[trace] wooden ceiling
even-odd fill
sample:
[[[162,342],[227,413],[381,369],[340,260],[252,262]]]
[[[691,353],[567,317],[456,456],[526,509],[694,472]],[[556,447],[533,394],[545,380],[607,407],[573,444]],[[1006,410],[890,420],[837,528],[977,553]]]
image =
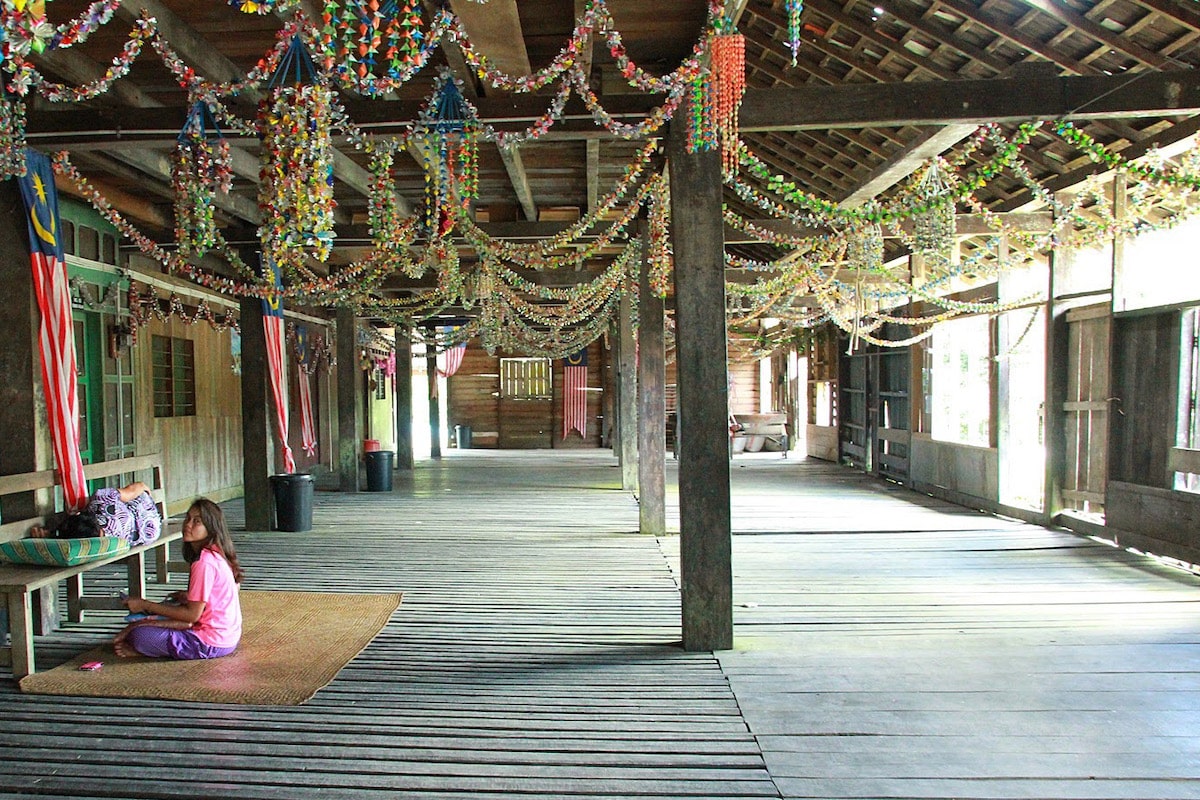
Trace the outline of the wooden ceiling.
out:
[[[743,0],[727,5],[746,39],[748,91],[742,111],[743,137],[764,162],[798,186],[831,201],[855,204],[889,192],[923,161],[962,142],[980,122],[995,121],[1009,129],[1023,119],[1071,115],[1108,148],[1134,156],[1192,135],[1200,126],[1200,85],[1190,74],[1200,60],[1200,5],[1189,0],[804,0],[802,40],[793,66],[782,0]],[[43,151],[67,149],[80,170],[145,232],[159,241],[170,241],[172,220],[169,156],[189,100],[149,47],[128,76],[99,98],[79,105],[32,101],[28,140]],[[613,186],[643,142],[619,139],[595,124],[576,98],[548,135],[504,153],[493,144],[481,148],[479,197],[473,208],[496,234],[531,238],[586,213]],[[218,81],[241,78],[270,50],[288,15],[243,14],[222,0],[126,0],[115,20],[82,44],[33,59],[48,78],[75,85],[96,79],[119,52],[139,14],[150,13],[177,52],[198,72]],[[550,63],[568,41],[584,0],[449,0],[478,49],[509,74],[527,74]],[[503,129],[521,130],[545,110],[552,90],[518,97],[486,86],[466,68],[458,47],[445,41],[427,68],[384,100],[341,94],[352,118],[378,135],[400,132],[417,114],[442,66],[454,70],[484,117]],[[706,23],[705,0],[608,0],[607,5],[632,59],[652,73],[668,73],[690,54]],[[362,252],[367,206],[365,157],[345,142],[335,170],[339,245],[333,264]],[[223,202],[221,223],[235,240],[254,241],[258,141],[236,140],[235,195]],[[602,41],[580,57],[604,106],[636,121],[663,99],[638,94],[622,78]],[[1065,188],[1099,168],[1050,133],[1041,133],[1025,149],[1030,170],[1048,188]],[[1011,178],[990,185],[983,199],[994,211],[1028,209],[1033,199],[1021,181]],[[422,207],[425,180],[415,158],[396,162],[397,189],[408,211]],[[54,0],[47,7],[52,22],[75,18],[90,5],[83,0]],[[727,204],[749,217],[764,216],[727,191]],[[778,254],[773,247],[745,243],[743,252],[762,257]],[[233,107],[248,119],[254,114],[253,95]],[[320,3],[310,0],[300,5],[316,19]],[[437,0],[425,1],[425,20],[441,6]],[[396,292],[414,284],[397,280]]]

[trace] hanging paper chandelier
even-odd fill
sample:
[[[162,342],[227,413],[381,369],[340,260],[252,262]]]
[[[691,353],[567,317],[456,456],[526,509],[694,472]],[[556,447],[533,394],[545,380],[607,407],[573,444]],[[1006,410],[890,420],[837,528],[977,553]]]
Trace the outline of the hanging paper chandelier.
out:
[[[334,240],[333,149],[331,133],[333,91],[317,80],[314,65],[299,36],[295,36],[267,86],[272,90],[261,116],[263,148],[259,204],[264,219],[259,233],[265,253],[278,264],[292,266],[307,252],[322,262],[328,258]]]
[[[867,220],[859,220],[851,224],[846,230],[845,262],[848,267],[863,272],[881,273],[883,266],[884,243],[881,224]]]
[[[178,137],[172,160],[172,182],[175,216],[175,234],[180,253],[185,257],[204,254],[214,245],[217,234],[215,219],[215,198],[217,193],[227,194],[232,186],[233,175],[231,165],[229,145],[216,122],[206,101],[200,99],[192,107]]]
[[[721,19],[709,41],[710,64],[707,70],[701,71],[692,82],[691,134],[688,143],[688,150],[692,152],[721,147],[723,174],[735,175],[738,168],[738,118],[740,106],[745,90],[745,49],[744,38],[726,17]]]
[[[913,215],[913,250],[927,259],[932,267],[945,266],[949,261],[956,231],[955,206],[951,198],[951,185],[949,175],[941,159],[932,159],[916,178],[913,193],[914,199],[924,210]]]
[[[374,74],[377,66],[384,65],[383,74],[392,79],[399,79],[410,65],[420,58],[424,36],[419,3],[407,0],[401,4],[394,0],[369,0],[365,2],[343,2],[339,0],[326,0],[321,18],[320,43],[325,55],[323,60],[326,70],[344,69],[354,73],[361,79]]]
[[[426,224],[431,239],[443,239],[453,230],[458,214],[468,208],[470,201],[478,195],[478,139],[481,126],[474,110],[464,99],[452,75],[447,70],[438,77],[432,97],[420,117],[411,136],[424,162],[426,181]]]

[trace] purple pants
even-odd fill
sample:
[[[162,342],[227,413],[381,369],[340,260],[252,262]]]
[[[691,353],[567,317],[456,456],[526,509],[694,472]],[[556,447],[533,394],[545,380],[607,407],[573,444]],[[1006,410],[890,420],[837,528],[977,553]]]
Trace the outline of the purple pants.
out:
[[[142,625],[133,628],[128,634],[125,641],[141,655],[152,657],[166,657],[181,660],[191,660],[215,658],[231,654],[237,647],[216,647],[205,644],[190,630],[180,630],[150,625]]]

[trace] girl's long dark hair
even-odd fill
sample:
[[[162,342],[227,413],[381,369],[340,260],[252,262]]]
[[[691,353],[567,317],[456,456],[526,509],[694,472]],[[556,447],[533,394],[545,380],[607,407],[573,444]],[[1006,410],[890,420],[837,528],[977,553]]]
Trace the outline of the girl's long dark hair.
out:
[[[184,557],[190,563],[196,562],[203,549],[212,549],[223,555],[231,568],[235,581],[241,583],[244,573],[238,561],[236,550],[227,526],[223,512],[217,504],[206,498],[197,498],[190,507],[189,513],[193,510],[198,511],[201,521],[208,533],[208,538],[200,543],[184,543]]]

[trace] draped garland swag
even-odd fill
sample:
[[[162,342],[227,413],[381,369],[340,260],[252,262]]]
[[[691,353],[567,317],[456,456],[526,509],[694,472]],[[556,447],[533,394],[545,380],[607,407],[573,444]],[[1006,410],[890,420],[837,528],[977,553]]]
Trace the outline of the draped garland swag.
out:
[[[229,296],[271,298],[315,306],[346,306],[402,327],[452,306],[476,311],[477,317],[453,331],[454,343],[478,337],[485,347],[558,357],[577,351],[608,330],[621,292],[634,290],[641,259],[650,262],[652,291],[664,297],[672,284],[667,181],[651,167],[658,142],[651,138],[592,212],[557,235],[531,245],[492,239],[471,219],[470,202],[476,191],[475,150],[482,141],[508,147],[539,138],[556,125],[571,94],[579,95],[598,124],[621,138],[650,138],[684,105],[693,149],[720,148],[727,190],[746,207],[821,233],[792,236],[774,233],[726,207],[724,222],[788,252],[781,258],[763,263],[727,254],[727,266],[750,277],[727,284],[729,320],[734,326],[773,316],[793,328],[832,322],[862,341],[899,347],[928,336],[934,323],[963,314],[999,313],[1032,301],[975,304],[950,298],[956,287],[1028,264],[1053,248],[1080,248],[1174,223],[1195,211],[1194,189],[1200,188],[1200,155],[1192,151],[1172,161],[1152,153],[1135,163],[1106,148],[1067,121],[1025,123],[1009,133],[988,124],[950,153],[929,161],[891,195],[854,208],[814,196],[772,169],[738,138],[737,111],[745,81],[742,42],[717,0],[708,0],[709,19],[690,56],[665,76],[652,75],[630,59],[605,0],[589,1],[556,59],[530,76],[507,76],[472,44],[459,19],[445,5],[425,18],[416,2],[326,0],[319,20],[307,20],[294,2],[230,2],[244,13],[294,12],[271,49],[243,79],[221,82],[204,78],[175,52],[148,14],[138,19],[102,79],[75,88],[50,81],[31,62],[31,54],[73,46],[111,22],[120,0],[96,0],[77,19],[55,25],[31,3],[0,0],[2,78],[0,85],[0,176],[23,170],[25,104],[34,93],[52,103],[79,103],[108,92],[149,45],[193,102],[175,154],[176,242],[167,247],[138,232],[59,152],[54,168],[130,241],[173,274]],[[380,98],[412,79],[444,42],[456,47],[487,86],[519,94],[557,85],[544,114],[524,131],[498,130],[482,121],[448,75],[439,78],[426,110],[405,136],[372,135],[353,123],[340,101],[339,91]],[[234,181],[222,129],[263,139],[260,197],[262,246],[285,271],[283,288],[265,284],[225,241],[212,215],[214,198]],[[333,245],[333,136],[342,136],[370,157],[369,222],[373,247],[368,256],[326,275],[315,274],[309,263],[328,259]],[[1024,161],[1022,149],[1036,136],[1055,136],[1096,163],[1127,176],[1129,209],[1118,216],[1101,179],[1088,181],[1066,201],[1041,188]],[[661,105],[638,123],[617,122],[603,107],[578,63],[596,40],[603,41],[631,87],[665,96]],[[1054,213],[1050,230],[1033,233],[1015,229],[978,199],[978,192],[1002,175],[1015,180]],[[400,214],[392,172],[396,152],[415,145],[427,163],[426,209],[414,218]],[[927,265],[920,280],[883,261],[883,236],[895,236]],[[395,272],[415,278],[433,271],[436,287],[399,300],[382,295],[382,282]],[[529,271],[574,270],[607,263],[589,279],[565,288],[546,287],[528,277]],[[978,213],[992,230],[963,251],[956,243],[955,216],[960,212]],[[231,112],[231,100],[251,91],[269,97],[259,118],[244,119]],[[794,56],[799,47],[801,3],[788,1],[788,43]],[[219,276],[190,261],[205,252],[227,263],[228,273]],[[643,209],[650,227],[646,252],[628,227]],[[894,312],[916,299],[940,310],[916,318]],[[895,340],[876,335],[889,322],[910,327],[913,335]],[[131,293],[139,299],[135,327],[162,307]],[[206,306],[195,315],[214,321]]]

